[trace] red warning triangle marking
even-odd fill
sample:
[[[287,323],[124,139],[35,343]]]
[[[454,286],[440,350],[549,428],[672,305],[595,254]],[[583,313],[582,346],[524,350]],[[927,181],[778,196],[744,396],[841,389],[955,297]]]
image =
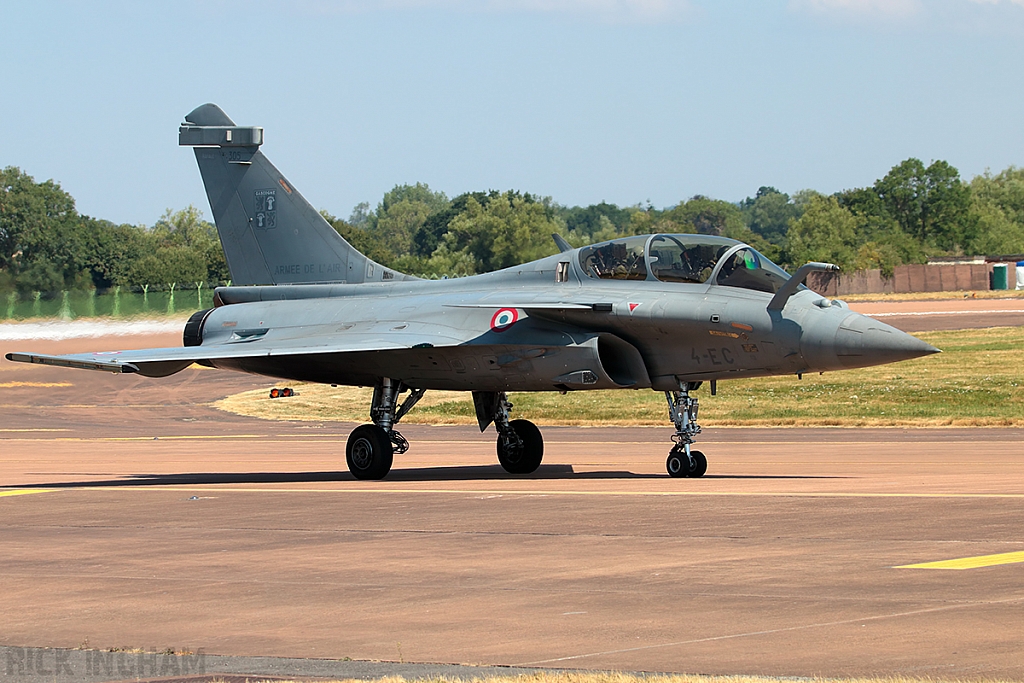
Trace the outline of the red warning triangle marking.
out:
[[[631,313],[641,304],[638,303],[628,303],[629,309]]]

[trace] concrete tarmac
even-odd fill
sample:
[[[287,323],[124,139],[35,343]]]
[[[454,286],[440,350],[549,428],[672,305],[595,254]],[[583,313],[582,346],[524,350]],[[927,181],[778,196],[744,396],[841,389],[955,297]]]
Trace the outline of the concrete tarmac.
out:
[[[852,310],[868,315],[897,328],[911,333],[928,331],[1024,325],[1024,299],[967,299],[921,301],[857,302],[849,304]]]
[[[191,369],[162,381],[0,362],[0,591],[4,597],[0,646],[183,649],[206,654],[788,676],[904,675],[967,679],[1024,677],[1024,563],[1015,560],[1024,549],[1024,459],[1017,455],[1024,429],[708,429],[700,440],[711,466],[702,480],[671,479],[663,472],[670,428],[546,428],[545,466],[528,478],[507,476],[495,463],[493,434],[464,427],[407,426],[403,431],[414,445],[384,482],[356,482],[344,469],[344,443],[351,425],[268,422],[221,413],[203,404],[267,382],[257,377]],[[110,346],[93,340],[22,344],[18,347],[66,352]],[[974,569],[899,568],[906,565],[994,555]],[[172,338],[129,338],[119,346],[175,345]]]

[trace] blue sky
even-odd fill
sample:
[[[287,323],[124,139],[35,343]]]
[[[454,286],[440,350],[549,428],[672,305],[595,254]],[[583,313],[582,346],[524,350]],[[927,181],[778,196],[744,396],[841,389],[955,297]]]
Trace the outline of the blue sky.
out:
[[[195,204],[210,213],[192,153],[176,145],[177,124],[197,104],[216,101],[238,124],[266,127],[265,153],[315,206],[345,217],[362,200],[375,205],[394,184],[423,182],[452,196],[464,191],[513,188],[551,196],[561,204],[619,203],[669,206],[698,193],[735,202],[770,184],[788,193],[809,187],[826,192],[870,184],[905,157],[948,160],[966,177],[1024,163],[1024,0],[452,0],[314,0],[245,2],[178,0],[174,2],[12,2],[0,4],[0,165],[18,166],[39,180],[54,178],[76,198],[80,212],[120,222],[152,224],[165,209]]]

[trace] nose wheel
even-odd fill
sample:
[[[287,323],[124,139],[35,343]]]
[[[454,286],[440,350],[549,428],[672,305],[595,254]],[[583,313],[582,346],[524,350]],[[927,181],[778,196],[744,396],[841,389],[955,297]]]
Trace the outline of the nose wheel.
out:
[[[675,443],[666,461],[666,468],[670,477],[702,477],[707,471],[707,459],[701,451],[691,450],[691,445],[701,429],[697,423],[698,407],[698,399],[690,397],[690,392],[699,388],[700,382],[680,382],[680,390],[675,392],[665,391],[669,410],[669,414],[676,428],[676,433],[671,437]]]

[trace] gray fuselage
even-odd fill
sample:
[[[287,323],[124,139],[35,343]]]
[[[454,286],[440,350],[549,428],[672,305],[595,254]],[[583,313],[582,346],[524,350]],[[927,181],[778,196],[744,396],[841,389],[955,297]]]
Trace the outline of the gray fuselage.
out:
[[[695,283],[596,279],[583,274],[576,250],[493,273],[451,280],[407,280],[381,283],[222,288],[217,297],[226,304],[210,312],[203,325],[201,345],[326,341],[338,336],[351,339],[402,338],[409,340],[402,349],[212,360],[209,365],[288,379],[337,384],[372,386],[379,377],[391,377],[416,388],[473,391],[560,391],[580,389],[643,388],[674,390],[681,381],[700,381],[836,370],[879,364],[922,355],[929,346],[896,329],[856,313],[805,289],[794,294],[781,311],[766,310],[773,294],[737,287]],[[517,321],[496,329],[494,318],[503,309],[514,310]],[[562,282],[555,282],[559,263],[569,263]]]

